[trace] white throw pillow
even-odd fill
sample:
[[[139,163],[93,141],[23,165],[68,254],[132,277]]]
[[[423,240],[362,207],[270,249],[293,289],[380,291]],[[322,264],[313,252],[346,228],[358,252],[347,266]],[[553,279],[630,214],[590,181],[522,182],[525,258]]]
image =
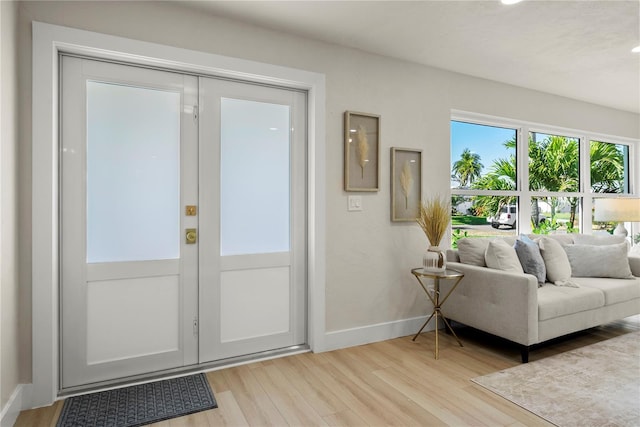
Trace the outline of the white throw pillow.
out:
[[[567,254],[563,248],[562,244],[558,240],[547,237],[542,237],[538,242],[541,254],[545,264],[548,281],[558,286],[579,287],[576,283],[570,280],[572,273],[571,266]]]
[[[485,252],[490,240],[481,238],[464,238],[459,240],[457,244],[458,248],[458,253],[461,263],[484,267],[486,266],[485,259]]]
[[[485,260],[487,267],[500,270],[519,273],[524,273],[516,252],[514,248],[501,239],[495,239],[490,241],[489,242],[485,254]]]
[[[629,265],[626,242],[612,245],[580,245],[578,244],[563,246],[570,263],[573,277],[599,277],[622,278],[633,278]]]

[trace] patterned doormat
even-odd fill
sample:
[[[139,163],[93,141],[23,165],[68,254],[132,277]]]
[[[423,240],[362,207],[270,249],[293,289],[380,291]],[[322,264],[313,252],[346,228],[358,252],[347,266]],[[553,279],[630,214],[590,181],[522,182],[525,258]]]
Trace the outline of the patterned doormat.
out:
[[[215,408],[217,404],[208,382],[205,374],[197,374],[189,376],[171,379],[101,392],[73,397],[66,399],[56,427],[128,427],[139,426]]]

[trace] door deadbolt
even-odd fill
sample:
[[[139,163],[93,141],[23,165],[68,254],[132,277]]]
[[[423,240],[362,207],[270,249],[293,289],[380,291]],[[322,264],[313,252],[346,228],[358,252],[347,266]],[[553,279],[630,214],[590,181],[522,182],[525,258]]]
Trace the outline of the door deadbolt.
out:
[[[195,228],[190,228],[185,230],[185,236],[186,244],[195,244],[197,240],[197,232]]]

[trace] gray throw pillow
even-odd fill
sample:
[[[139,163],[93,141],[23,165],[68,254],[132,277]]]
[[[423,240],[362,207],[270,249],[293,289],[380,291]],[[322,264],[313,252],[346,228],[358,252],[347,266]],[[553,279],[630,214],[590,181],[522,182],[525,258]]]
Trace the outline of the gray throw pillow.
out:
[[[563,246],[570,263],[573,277],[590,277],[633,278],[630,268],[628,259],[626,242],[612,245],[581,245],[577,244]]]
[[[525,236],[521,236],[521,238],[516,241],[514,247],[519,260],[524,272],[525,273],[534,275],[537,279],[539,284],[545,283],[547,274],[545,264],[541,254],[537,243]]]

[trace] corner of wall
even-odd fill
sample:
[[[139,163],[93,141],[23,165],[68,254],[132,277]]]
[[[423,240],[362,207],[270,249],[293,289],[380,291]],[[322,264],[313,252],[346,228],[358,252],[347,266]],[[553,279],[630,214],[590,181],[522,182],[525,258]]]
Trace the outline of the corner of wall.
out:
[[[2,409],[0,413],[0,427],[13,427],[21,411],[27,409],[31,409],[31,396],[33,387],[32,384],[18,384],[11,395],[6,405]]]

